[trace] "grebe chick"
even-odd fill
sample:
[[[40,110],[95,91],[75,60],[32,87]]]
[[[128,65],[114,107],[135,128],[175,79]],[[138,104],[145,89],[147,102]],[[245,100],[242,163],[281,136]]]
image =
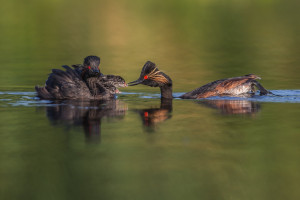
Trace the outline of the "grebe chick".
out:
[[[99,64],[100,66],[100,58],[97,56],[86,56],[88,57],[84,58],[83,64],[80,64],[72,65],[73,69],[74,67],[76,72],[77,73],[85,80],[90,77],[99,76],[103,74],[100,71]]]
[[[217,80],[202,86],[190,92],[183,94],[178,98],[189,99],[195,99],[206,98],[216,96],[230,96],[253,95],[255,92],[255,87],[260,91],[260,95],[273,94],[267,90],[256,80],[261,78],[253,74],[248,74],[248,75],[237,77],[225,79]],[[172,82],[171,78],[164,73],[159,70],[153,62],[147,61],[143,67],[139,79],[130,83],[127,85],[132,86],[140,84],[147,85],[153,87],[160,87],[161,91],[161,98],[172,98]]]

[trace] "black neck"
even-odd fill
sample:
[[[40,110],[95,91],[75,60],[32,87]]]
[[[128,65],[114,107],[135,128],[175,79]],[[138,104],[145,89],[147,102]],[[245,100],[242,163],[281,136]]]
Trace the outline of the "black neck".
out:
[[[172,93],[172,85],[165,85],[161,87],[160,86],[161,92],[161,98],[170,99],[172,99],[173,98]]]
[[[174,99],[165,98],[161,98],[161,104],[160,109],[165,109],[169,111],[167,112],[172,112],[172,100]]]

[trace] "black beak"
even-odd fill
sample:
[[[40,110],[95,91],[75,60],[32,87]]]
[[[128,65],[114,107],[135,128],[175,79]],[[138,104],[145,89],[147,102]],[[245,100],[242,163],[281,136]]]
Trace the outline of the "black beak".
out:
[[[128,82],[128,86],[132,86],[140,84],[144,81],[140,79],[137,80],[129,83]]]
[[[98,69],[93,69],[92,72],[93,76],[97,76],[101,75],[100,70]]]
[[[99,69],[95,69],[94,68],[93,73],[98,74],[100,74],[100,70]]]

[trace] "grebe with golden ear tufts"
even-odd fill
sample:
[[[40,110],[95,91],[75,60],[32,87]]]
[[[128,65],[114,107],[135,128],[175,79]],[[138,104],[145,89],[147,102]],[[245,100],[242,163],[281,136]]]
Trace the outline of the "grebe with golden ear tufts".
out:
[[[266,89],[256,80],[261,78],[253,74],[249,74],[243,76],[217,80],[202,86],[190,92],[183,94],[178,98],[189,99],[195,99],[206,98],[216,96],[231,96],[254,95],[255,91],[255,87],[260,91],[260,95],[273,94]],[[173,98],[172,93],[172,81],[170,77],[164,73],[159,70],[153,62],[147,61],[143,67],[139,78],[135,81],[129,83],[128,85],[132,86],[140,84],[147,85],[153,87],[159,87],[161,91],[161,98]]]

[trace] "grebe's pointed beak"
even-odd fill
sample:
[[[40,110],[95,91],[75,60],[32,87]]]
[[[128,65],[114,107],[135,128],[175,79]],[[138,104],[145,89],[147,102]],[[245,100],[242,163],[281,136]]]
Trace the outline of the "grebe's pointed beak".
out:
[[[128,84],[124,83],[125,84],[120,85],[120,87],[128,87]]]
[[[140,79],[137,80],[129,83],[128,82],[128,86],[132,86],[140,84],[144,81]]]

